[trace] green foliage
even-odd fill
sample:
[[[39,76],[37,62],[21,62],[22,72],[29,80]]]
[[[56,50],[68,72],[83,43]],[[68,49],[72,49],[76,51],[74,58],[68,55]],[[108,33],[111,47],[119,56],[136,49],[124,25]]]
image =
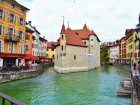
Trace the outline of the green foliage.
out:
[[[109,46],[107,46],[103,44],[102,43],[100,52],[101,58],[101,62],[109,62],[109,54],[108,49],[109,51],[108,47]]]

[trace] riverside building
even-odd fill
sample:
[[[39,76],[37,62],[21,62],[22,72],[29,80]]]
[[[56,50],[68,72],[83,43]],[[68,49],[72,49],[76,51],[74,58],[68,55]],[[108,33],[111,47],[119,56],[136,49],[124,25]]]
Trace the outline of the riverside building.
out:
[[[26,19],[26,13],[30,10],[24,6],[20,4],[15,0],[0,0],[0,67],[2,67],[6,65],[14,65],[18,66],[25,63],[24,60],[25,49],[24,47],[26,42],[25,41],[25,37]]]
[[[74,30],[68,27],[66,30],[65,27],[64,23],[63,23],[59,39],[58,40],[56,48],[55,62],[55,66],[54,67],[57,72],[61,73],[76,72],[81,71],[85,71],[96,68],[100,67],[100,41],[98,37],[93,30],[90,30],[88,29],[86,23],[82,29],[74,29]]]

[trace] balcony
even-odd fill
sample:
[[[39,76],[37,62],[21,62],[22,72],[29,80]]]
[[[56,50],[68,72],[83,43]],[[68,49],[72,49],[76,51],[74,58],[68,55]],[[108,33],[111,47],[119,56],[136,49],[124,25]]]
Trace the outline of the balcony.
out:
[[[6,41],[10,42],[14,42],[15,43],[20,41],[20,40],[19,36],[11,35],[6,35],[5,38]]]

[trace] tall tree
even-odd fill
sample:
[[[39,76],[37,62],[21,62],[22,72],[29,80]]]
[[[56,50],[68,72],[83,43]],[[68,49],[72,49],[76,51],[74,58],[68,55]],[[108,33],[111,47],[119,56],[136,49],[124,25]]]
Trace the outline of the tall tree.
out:
[[[100,52],[101,58],[101,62],[109,62],[109,54],[108,50],[109,50],[108,46],[104,43],[100,45],[102,46],[99,48],[101,48]]]

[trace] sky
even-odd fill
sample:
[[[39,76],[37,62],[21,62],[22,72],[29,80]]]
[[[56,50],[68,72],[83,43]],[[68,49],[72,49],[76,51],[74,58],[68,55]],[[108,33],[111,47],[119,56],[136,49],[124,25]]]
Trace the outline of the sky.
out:
[[[60,35],[60,31],[62,26],[63,20],[63,15],[66,28],[68,27],[68,22],[71,29],[79,29],[83,28],[84,24],[86,23],[89,28],[89,29],[93,29],[102,42],[109,41],[114,41],[121,38],[126,35],[125,34],[125,30],[128,29],[135,28],[136,24],[138,24],[138,19],[140,11],[140,0],[17,0],[19,3],[25,6],[31,10],[27,13],[27,21],[32,21],[32,25],[36,27],[41,34],[41,36],[45,36],[45,38],[49,41],[56,41]]]

